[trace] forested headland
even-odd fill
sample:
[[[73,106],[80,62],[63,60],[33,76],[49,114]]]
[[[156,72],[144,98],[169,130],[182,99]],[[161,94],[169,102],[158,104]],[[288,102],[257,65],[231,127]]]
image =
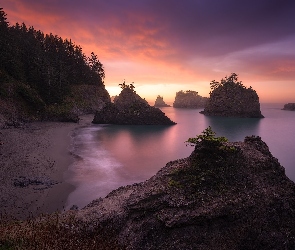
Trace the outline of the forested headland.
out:
[[[0,7],[0,117],[0,121],[13,122],[24,120],[38,120],[42,119],[49,120],[69,120],[76,119],[74,113],[91,111],[93,105],[97,105],[104,100],[109,100],[109,96],[104,86],[104,80],[105,74],[103,66],[96,54],[92,52],[90,56],[86,56],[80,46],[75,44],[71,39],[65,39],[57,35],[51,34],[44,34],[41,30],[36,30],[33,26],[27,27],[25,23],[12,25],[8,22],[6,12]]]

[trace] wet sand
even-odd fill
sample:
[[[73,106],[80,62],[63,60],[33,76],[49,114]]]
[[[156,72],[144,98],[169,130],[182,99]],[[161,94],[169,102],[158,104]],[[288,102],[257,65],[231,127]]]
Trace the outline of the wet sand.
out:
[[[19,219],[23,219],[43,213],[50,213],[63,210],[69,193],[75,188],[65,181],[65,174],[74,159],[70,152],[71,144],[71,136],[75,129],[91,123],[93,116],[83,116],[78,124],[72,123],[50,122],[39,122],[26,124],[23,128],[0,129],[0,215],[7,217],[13,217]]]

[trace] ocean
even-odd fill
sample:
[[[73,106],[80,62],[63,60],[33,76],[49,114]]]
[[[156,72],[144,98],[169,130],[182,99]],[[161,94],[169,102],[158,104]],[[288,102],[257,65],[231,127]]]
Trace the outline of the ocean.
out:
[[[253,135],[260,136],[267,144],[273,156],[277,158],[285,170],[287,176],[295,182],[295,112],[282,110],[284,104],[261,104],[261,111],[265,118],[234,118],[212,117],[205,116],[199,113],[202,109],[176,109],[172,107],[160,108],[171,120],[175,121],[178,125],[168,126],[141,126],[97,125],[93,124],[76,130],[72,139],[72,152],[76,159],[66,174],[66,181],[76,187],[69,196],[65,208],[69,209],[73,204],[82,208],[95,199],[106,196],[109,192],[121,186],[144,181],[155,174],[170,161],[186,157],[193,151],[193,147],[187,146],[185,142],[188,138],[196,136],[209,126],[216,132],[217,136],[225,136],[231,141],[243,141],[246,136]]]

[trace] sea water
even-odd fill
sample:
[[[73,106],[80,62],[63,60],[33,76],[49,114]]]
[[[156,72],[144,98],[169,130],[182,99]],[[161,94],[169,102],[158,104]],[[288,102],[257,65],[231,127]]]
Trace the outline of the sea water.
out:
[[[66,209],[76,204],[80,209],[93,200],[105,196],[111,191],[119,187],[146,180],[155,174],[170,161],[189,156],[194,147],[186,146],[186,140],[199,134],[209,126],[220,136],[225,136],[231,141],[243,141],[246,136],[253,135],[260,136],[267,144],[271,152],[285,168],[287,176],[295,182],[295,112],[282,110],[283,104],[261,104],[261,110],[265,118],[230,118],[205,116],[199,113],[203,109],[176,109],[172,107],[162,108],[163,112],[178,125],[168,126],[146,126],[92,125],[76,130],[73,137],[73,147],[72,152],[75,157],[75,162],[70,166],[65,180],[75,186],[75,190],[68,197]]]

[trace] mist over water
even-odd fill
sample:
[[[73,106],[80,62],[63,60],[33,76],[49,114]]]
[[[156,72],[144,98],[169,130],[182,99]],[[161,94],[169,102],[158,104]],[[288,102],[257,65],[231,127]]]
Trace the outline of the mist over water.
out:
[[[267,143],[272,153],[286,169],[286,175],[295,182],[295,112],[281,110],[284,104],[261,104],[261,110],[265,118],[261,119],[253,118],[235,118],[209,117],[198,113],[203,109],[185,109],[161,108],[164,113],[178,124],[173,126],[143,126],[93,125],[78,129],[73,137],[73,153],[76,157],[74,164],[70,167],[65,179],[77,188],[69,195],[66,209],[75,204],[82,208],[94,199],[105,196],[111,191],[121,186],[143,181],[149,178],[170,161],[189,156],[193,148],[183,143],[190,137],[194,137],[200,133],[209,126],[220,136],[225,136],[231,141],[243,141],[245,136],[252,135],[258,135]]]

